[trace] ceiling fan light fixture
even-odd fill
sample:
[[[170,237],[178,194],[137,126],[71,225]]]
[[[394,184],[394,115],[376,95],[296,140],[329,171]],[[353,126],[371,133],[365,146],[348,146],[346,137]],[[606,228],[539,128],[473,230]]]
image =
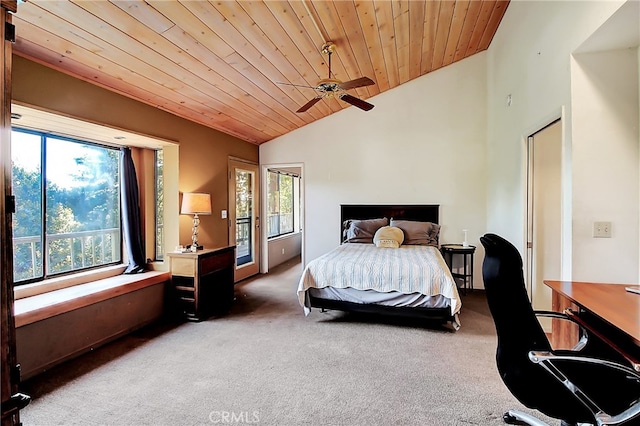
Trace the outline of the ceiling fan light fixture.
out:
[[[317,87],[316,85],[316,90],[318,90],[324,92],[336,92],[340,90],[340,84],[343,83],[339,80],[335,79],[324,79],[319,81]]]

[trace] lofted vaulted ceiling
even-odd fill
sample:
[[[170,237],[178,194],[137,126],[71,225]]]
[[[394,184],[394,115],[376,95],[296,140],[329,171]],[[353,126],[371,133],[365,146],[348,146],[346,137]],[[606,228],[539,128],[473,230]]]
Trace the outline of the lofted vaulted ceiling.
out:
[[[311,89],[328,76],[327,56],[321,53],[322,46],[330,40],[337,46],[331,64],[334,78],[344,82],[364,76],[371,78],[376,84],[349,90],[348,94],[364,100],[488,48],[508,5],[508,1],[469,0],[444,1],[358,0],[317,1],[303,0],[275,1],[211,1],[29,0],[20,4],[13,20],[16,27],[16,54],[185,118],[256,144],[260,144],[347,107],[356,108],[337,98],[323,99],[303,113],[295,112],[318,93]]]

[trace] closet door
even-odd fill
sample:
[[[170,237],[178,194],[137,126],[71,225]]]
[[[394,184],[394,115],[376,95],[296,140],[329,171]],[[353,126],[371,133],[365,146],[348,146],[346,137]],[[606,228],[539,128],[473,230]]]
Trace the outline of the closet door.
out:
[[[544,284],[543,279],[560,279],[561,277],[562,193],[562,123],[558,120],[533,134],[528,139],[528,201],[527,209],[528,221],[527,244],[527,281],[531,303],[536,310],[552,310],[551,289]],[[548,318],[542,318],[541,322],[546,331],[550,331],[552,321]]]

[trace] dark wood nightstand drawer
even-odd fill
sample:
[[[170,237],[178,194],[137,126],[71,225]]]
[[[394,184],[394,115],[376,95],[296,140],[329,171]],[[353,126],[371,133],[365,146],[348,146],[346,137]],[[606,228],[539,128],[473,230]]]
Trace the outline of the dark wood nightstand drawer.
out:
[[[234,251],[228,251],[217,255],[204,257],[200,261],[200,274],[204,275],[221,269],[228,268],[231,263],[232,265],[235,261],[234,256]]]

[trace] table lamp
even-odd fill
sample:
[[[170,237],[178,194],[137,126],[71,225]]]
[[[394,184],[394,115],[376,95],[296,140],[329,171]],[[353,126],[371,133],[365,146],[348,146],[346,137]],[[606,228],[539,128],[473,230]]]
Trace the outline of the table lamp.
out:
[[[204,247],[199,245],[198,244],[197,237],[199,222],[199,215],[211,215],[211,203],[210,194],[206,193],[184,193],[183,196],[181,208],[181,214],[193,214],[192,240],[191,251],[194,252]]]

